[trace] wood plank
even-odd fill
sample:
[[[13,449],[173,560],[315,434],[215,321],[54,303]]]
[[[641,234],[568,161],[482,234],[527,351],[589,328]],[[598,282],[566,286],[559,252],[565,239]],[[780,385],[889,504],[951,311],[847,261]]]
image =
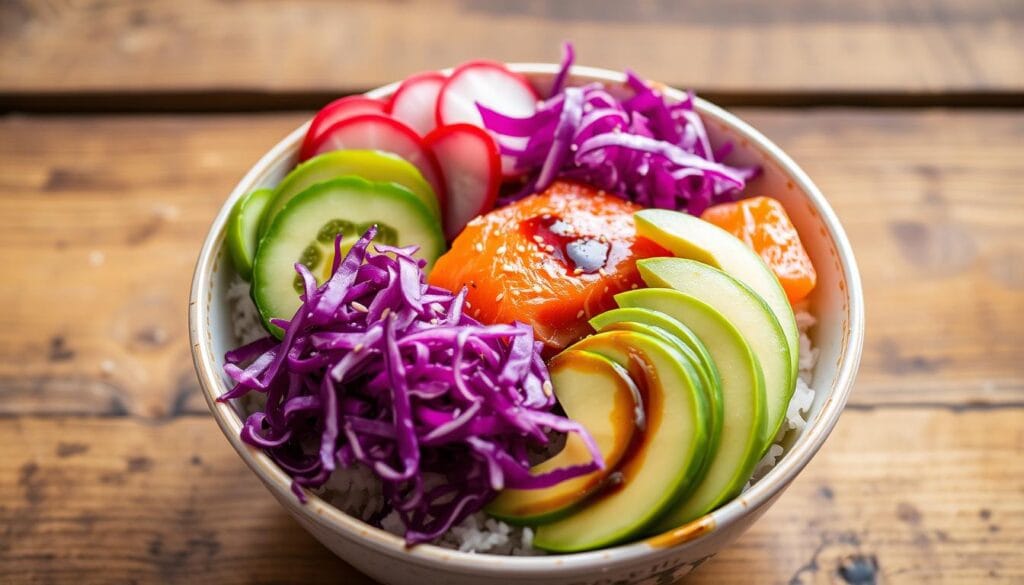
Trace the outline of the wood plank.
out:
[[[556,61],[562,40],[575,40],[581,64],[638,69],[646,76],[723,97],[738,96],[761,100],[765,94],[854,92],[860,95],[882,93],[897,101],[906,92],[925,94],[999,94],[1018,101],[1024,90],[1024,4],[1005,0],[922,0],[911,3],[788,0],[773,2],[726,1],[681,2],[655,0],[639,3],[571,1],[518,3],[501,0],[456,0],[392,2],[300,0],[286,4],[248,0],[161,0],[143,3],[122,3],[99,0],[19,0],[0,3],[0,96],[95,93],[108,97],[124,92],[174,95],[231,93],[267,102],[264,93],[325,96],[362,90],[423,70],[449,66],[475,57],[515,61]],[[33,108],[33,101],[15,100],[22,107]]]
[[[302,120],[299,114],[278,115],[0,118],[0,261],[7,271],[0,283],[0,331],[0,356],[0,414],[81,414],[162,418],[184,412],[205,412],[187,351],[186,300],[194,259],[210,221],[233,184],[262,152]],[[1018,172],[1024,151],[1024,115],[1018,113],[870,112],[822,111],[801,113],[740,110],[800,161],[832,201],[849,232],[861,265],[867,298],[868,339],[852,408],[874,408],[878,406],[977,408],[1024,402],[1024,248],[1018,234],[1024,227],[1024,204]]]
[[[130,419],[8,419],[0,427],[0,478],[0,521],[0,582],[275,583],[369,583],[301,530],[238,459],[209,417],[185,417],[154,425]],[[989,412],[911,411],[846,412],[823,450],[770,512],[734,545],[703,566],[688,583],[746,584],[756,574],[758,583],[867,583],[839,577],[843,569],[866,571],[883,583],[1020,583],[1024,575],[1024,457],[1024,438],[1018,428],[1024,409]]]

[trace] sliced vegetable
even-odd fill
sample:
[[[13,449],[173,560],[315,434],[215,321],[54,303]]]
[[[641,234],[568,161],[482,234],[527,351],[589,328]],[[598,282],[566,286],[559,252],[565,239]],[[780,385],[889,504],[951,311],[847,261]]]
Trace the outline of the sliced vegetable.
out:
[[[433,155],[425,146],[417,133],[404,124],[388,116],[379,114],[366,114],[344,119],[334,124],[322,132],[313,147],[313,156],[336,150],[378,150],[392,153],[404,159],[415,166],[431,186],[438,198],[443,201],[445,196],[443,180]]]
[[[377,246],[377,255],[367,249],[378,230],[371,228],[350,249],[343,261],[339,253],[328,281],[319,286],[303,265],[295,265],[304,286],[303,301],[288,321],[276,321],[286,329],[282,343],[267,337],[227,353],[225,371],[237,384],[217,400],[228,401],[255,391],[267,395],[262,407],[247,418],[241,434],[243,441],[262,449],[293,478],[293,492],[305,502],[304,488],[322,487],[336,468],[362,464],[381,480],[388,507],[398,513],[408,544],[430,541],[482,507],[495,492],[504,488],[543,488],[602,468],[601,457],[592,439],[579,424],[551,413],[550,380],[529,326],[523,324],[484,326],[464,314],[464,293],[457,294],[424,284],[424,260],[411,256],[415,249]],[[527,455],[531,447],[544,447],[550,432],[574,433],[582,440],[591,456],[588,462],[531,475]],[[289,208],[311,196],[303,194]],[[274,226],[289,217],[287,209]],[[333,243],[336,250],[342,247],[340,238]]]
[[[253,273],[253,297],[267,327],[276,336],[281,337],[284,332],[272,320],[289,318],[301,304],[299,296],[303,290],[303,281],[293,273],[296,263],[304,265],[318,282],[325,282],[331,273],[336,253],[333,247],[337,235],[345,236],[344,252],[357,235],[376,225],[381,243],[400,246],[417,245],[419,257],[425,260],[427,269],[443,251],[445,242],[436,219],[415,195],[397,184],[373,182],[351,176],[316,184],[292,199],[276,217],[263,237],[255,258]]]
[[[288,174],[274,190],[273,201],[264,213],[261,225],[261,233],[265,232],[279,212],[296,196],[315,184],[351,175],[373,182],[390,182],[409,189],[440,220],[441,216],[439,202],[433,189],[415,166],[398,156],[387,152],[371,150],[339,150],[321,154],[299,165]]]
[[[534,114],[515,114],[482,101],[479,108],[484,127],[496,135],[506,161],[511,157],[514,169],[526,173],[528,178],[523,188],[502,202],[516,200],[544,189],[558,178],[579,180],[636,202],[642,206],[686,210],[697,215],[711,203],[732,200],[759,171],[755,168],[732,167],[722,161],[730,149],[728,144],[714,150],[701,118],[695,110],[693,96],[674,104],[661,93],[631,73],[627,73],[627,82],[634,96],[620,101],[601,84],[565,88],[537,106]],[[571,45],[558,77],[563,80],[572,64]]]
[[[265,188],[253,191],[240,198],[233,208],[228,220],[226,241],[233,265],[240,276],[247,281],[251,278],[252,265],[256,252],[258,242],[260,219],[273,198],[274,190]]]
[[[700,482],[686,498],[675,503],[647,532],[658,532],[674,528],[708,513],[738,493],[749,478],[762,452],[765,423],[764,378],[757,358],[737,328],[712,306],[684,293],[668,289],[649,288],[621,293],[615,299],[622,307],[642,307],[662,312],[685,324],[704,342],[720,373],[722,386],[724,416],[719,445]]]
[[[453,124],[436,129],[424,138],[424,143],[434,154],[441,168],[445,181],[446,203],[444,222],[446,236],[451,240],[460,233],[471,219],[491,210],[496,200],[501,182],[501,164],[498,148],[492,137],[484,129],[468,124]]]
[[[383,101],[363,96],[348,96],[333,101],[319,111],[311,122],[300,148],[299,158],[300,162],[315,156],[315,146],[322,133],[336,123],[342,120],[364,114],[386,114],[387,104]]]
[[[481,106],[508,116],[523,117],[532,115],[540,98],[525,77],[508,69],[503,64],[489,61],[471,61],[455,69],[443,87],[437,101],[436,116],[438,126],[460,123],[467,123],[483,127],[484,122],[481,116]],[[503,175],[510,177],[520,174],[514,167],[515,159],[508,157],[502,157]],[[504,138],[507,146],[520,148],[527,144],[523,137]]]
[[[731,233],[757,252],[779,280],[791,304],[804,299],[816,285],[816,272],[795,228],[781,203],[771,197],[755,197],[731,203],[726,203],[710,207],[702,213],[701,218],[722,228]]]
[[[424,137],[437,127],[436,111],[438,98],[446,77],[439,72],[433,71],[413,75],[405,79],[394,93],[390,103],[389,112],[391,116],[404,123]]]
[[[573,345],[573,349],[597,353],[617,363],[628,371],[641,392],[644,413],[645,429],[617,469],[617,482],[610,484],[567,517],[540,526],[535,530],[534,545],[545,550],[560,552],[577,552],[606,546],[627,540],[641,533],[677,501],[679,496],[688,491],[703,469],[707,451],[707,405],[694,377],[681,363],[686,360],[669,345],[656,338],[629,331],[599,332]]]
[[[620,461],[644,423],[640,392],[627,371],[617,364],[600,355],[583,351],[564,351],[551,360],[549,368],[556,397],[568,417],[584,426],[600,450],[605,468],[541,489],[527,490],[505,489],[486,508],[488,514],[514,524],[535,524],[548,522],[563,516],[601,487]],[[585,464],[591,460],[590,452],[580,436],[570,435],[562,451],[531,469],[535,475],[555,469]]]

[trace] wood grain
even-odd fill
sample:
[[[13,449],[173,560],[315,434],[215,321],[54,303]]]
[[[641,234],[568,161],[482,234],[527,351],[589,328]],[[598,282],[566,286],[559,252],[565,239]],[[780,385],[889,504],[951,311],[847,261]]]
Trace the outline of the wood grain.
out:
[[[301,122],[302,115],[248,116],[11,118],[0,120],[0,259],[7,273],[0,283],[0,356],[0,414],[133,416],[160,419],[186,412],[205,412],[188,354],[186,302],[194,259],[211,219],[236,180],[275,141]],[[1015,113],[783,112],[745,110],[739,112],[793,154],[827,194],[847,229],[860,262],[867,298],[868,332],[863,363],[850,407],[985,409],[1024,404],[1024,247],[1018,235],[1024,227],[1024,190],[1018,177],[1024,153],[1024,115]]]
[[[230,95],[269,104],[287,94],[324,96],[363,90],[418,71],[448,66],[473,58],[548,62],[557,60],[562,40],[574,40],[582,63],[620,69],[637,66],[649,77],[726,97],[810,93],[823,98],[837,92],[886,95],[898,101],[904,93],[969,95],[994,93],[1018,100],[1024,91],[1024,4],[1002,0],[922,0],[910,3],[789,0],[772,2],[728,1],[677,2],[664,0],[625,3],[613,1],[510,2],[506,0],[414,0],[399,2],[301,0],[285,3],[250,0],[160,0],[142,3],[95,0],[10,0],[0,5],[0,96],[32,96],[15,102],[31,109],[36,97],[58,94],[81,99],[80,92],[100,93],[105,99],[136,93],[146,96]],[[73,109],[75,99],[60,102]]]
[[[154,425],[131,419],[7,419],[0,431],[0,582],[298,583],[370,583],[303,532],[237,458],[209,417],[189,416]],[[759,584],[880,583],[1021,583],[1024,565],[1019,553],[1024,545],[1024,443],[1019,424],[1024,409],[991,412],[903,411],[846,412],[824,449],[774,507],[742,539],[702,567],[688,583],[747,584],[755,574]],[[854,581],[854,570],[878,581]]]

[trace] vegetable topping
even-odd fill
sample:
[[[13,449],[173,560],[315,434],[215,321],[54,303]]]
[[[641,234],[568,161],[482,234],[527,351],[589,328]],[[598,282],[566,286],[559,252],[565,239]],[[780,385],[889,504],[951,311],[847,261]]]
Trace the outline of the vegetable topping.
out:
[[[264,449],[293,479],[293,491],[304,501],[303,489],[322,486],[335,468],[364,464],[381,479],[387,501],[405,524],[408,544],[430,541],[479,509],[502,488],[542,488],[604,468],[596,443],[580,424],[552,413],[554,399],[548,374],[529,325],[483,325],[466,314],[466,290],[456,294],[424,283],[424,260],[412,257],[416,249],[376,245],[376,255],[367,250],[378,229],[372,227],[342,256],[340,236],[336,241],[331,277],[320,287],[305,265],[294,265],[304,284],[303,302],[290,321],[272,320],[285,332],[282,342],[269,336],[227,353],[225,371],[236,385],[218,400],[237,399],[254,391],[266,395],[266,404],[247,418],[241,436],[247,443]],[[528,454],[548,443],[550,432],[575,433],[588,448],[591,461],[532,475]]]
[[[631,200],[645,207],[656,207],[698,214],[711,204],[736,198],[749,180],[758,174],[757,167],[733,167],[721,162],[731,149],[729,144],[714,150],[700,116],[694,109],[694,95],[679,103],[671,103],[658,91],[631,72],[627,72],[627,82],[634,95],[626,100],[617,99],[601,84],[560,88],[572,63],[571,47],[567,47],[567,54],[557,78],[554,96],[540,104],[532,116],[519,119],[477,103],[485,127],[497,135],[503,155],[514,157],[516,170],[528,173],[528,180],[520,190],[505,199],[505,203],[544,190],[558,177],[581,181]],[[518,145],[528,136],[525,146]]]

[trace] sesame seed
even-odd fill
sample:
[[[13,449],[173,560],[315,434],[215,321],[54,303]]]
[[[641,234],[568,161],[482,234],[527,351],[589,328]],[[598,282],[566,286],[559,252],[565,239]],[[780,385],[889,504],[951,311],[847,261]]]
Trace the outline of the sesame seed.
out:
[[[579,310],[576,316],[577,319],[581,319],[583,318],[585,314],[584,310],[580,309],[582,310]]]
[[[484,250],[483,244],[479,242],[475,244],[474,248],[478,253],[482,253]]]
[[[495,252],[500,255],[505,253],[507,251],[507,247],[504,245],[502,245],[497,248]]]
[[[466,302],[465,300],[465,307],[468,308],[472,308],[472,304],[467,300]]]
[[[636,284],[632,284],[631,287],[632,290],[634,290],[638,288],[638,285]]]
[[[552,245],[546,245],[544,250],[550,253],[554,252],[554,246]]]
[[[551,219],[551,215],[549,214],[543,214],[542,217],[543,220],[549,220]]]
[[[516,250],[520,253],[524,253],[526,252],[526,248],[524,245],[520,244],[516,246]]]
[[[439,323],[439,319],[435,317],[430,320],[430,323],[435,325]]]
[[[391,308],[385,308],[381,313],[381,317],[379,318],[383,319],[387,317],[391,312]]]
[[[583,273],[585,269],[578,267],[574,269],[573,274],[575,275],[579,275]]]
[[[364,313],[368,312],[368,308],[363,304],[353,300],[350,304],[353,310]]]
[[[543,391],[547,396],[551,396],[553,393],[553,388],[552,384],[549,380],[545,380],[541,387]]]
[[[364,344],[362,343],[357,343],[353,348],[353,353],[359,353],[364,348]]]
[[[604,292],[607,293],[610,291],[610,287],[608,286],[607,285],[604,289]]]
[[[606,270],[602,267],[598,270],[599,275],[603,277],[607,276],[607,274]]]
[[[543,238],[540,236],[536,235],[532,237],[536,243],[543,243]]]
[[[505,293],[501,292],[497,294],[495,300],[496,302],[500,302],[503,298]]]

